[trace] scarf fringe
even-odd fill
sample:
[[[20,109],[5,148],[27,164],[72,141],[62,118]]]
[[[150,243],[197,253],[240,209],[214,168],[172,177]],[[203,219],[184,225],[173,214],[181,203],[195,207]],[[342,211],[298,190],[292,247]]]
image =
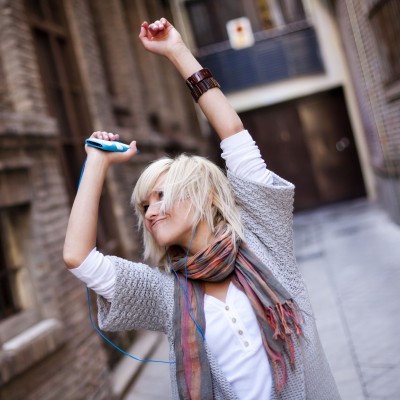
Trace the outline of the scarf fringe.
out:
[[[303,321],[301,315],[297,313],[297,307],[293,301],[289,300],[283,304],[278,303],[273,307],[266,307],[266,320],[274,333],[273,336],[274,340],[280,340],[285,343],[289,358],[289,362],[292,369],[295,367],[295,359],[293,333],[297,336],[301,336],[303,332],[300,325]],[[267,340],[265,338],[267,352],[273,365],[275,379],[276,381],[278,394],[280,393],[287,380],[287,372],[285,362],[283,356],[273,350]],[[279,369],[282,373],[282,378],[280,378]]]

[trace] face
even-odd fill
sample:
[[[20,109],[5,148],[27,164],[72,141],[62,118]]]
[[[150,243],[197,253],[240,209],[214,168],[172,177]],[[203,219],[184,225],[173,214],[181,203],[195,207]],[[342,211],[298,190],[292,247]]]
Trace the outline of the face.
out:
[[[165,173],[158,178],[150,192],[144,204],[145,213],[144,224],[146,228],[160,247],[175,245],[179,245],[185,248],[189,245],[193,232],[192,222],[193,218],[193,212],[189,211],[190,207],[189,200],[182,201],[175,205],[164,214],[160,212],[161,204],[163,198]]]

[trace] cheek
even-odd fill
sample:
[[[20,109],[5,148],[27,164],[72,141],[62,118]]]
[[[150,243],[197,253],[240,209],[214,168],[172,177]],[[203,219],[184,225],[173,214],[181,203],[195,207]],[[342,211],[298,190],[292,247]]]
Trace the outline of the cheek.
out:
[[[148,231],[150,232],[150,224],[146,219],[144,222],[144,228]]]
[[[194,212],[192,208],[190,206],[189,200],[186,200],[179,203],[173,207],[170,213],[171,217],[183,223],[186,223],[187,221],[191,221],[193,220]]]

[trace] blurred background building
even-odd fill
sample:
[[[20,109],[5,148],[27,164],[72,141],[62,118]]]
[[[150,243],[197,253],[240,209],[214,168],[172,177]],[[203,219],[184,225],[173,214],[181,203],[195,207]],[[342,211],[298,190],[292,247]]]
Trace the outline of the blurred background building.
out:
[[[121,361],[119,355],[95,333],[89,322],[84,288],[63,266],[62,249],[66,226],[84,157],[83,141],[94,130],[119,132],[124,143],[136,139],[142,154],[129,163],[112,168],[102,195],[97,246],[105,253],[136,259],[140,256],[140,243],[129,203],[132,187],[145,164],[164,154],[175,154],[183,151],[205,155],[218,162],[218,145],[208,125],[197,111],[183,81],[167,62],[145,52],[137,40],[140,22],[165,16],[173,21],[201,62],[212,70],[228,97],[259,145],[269,167],[297,185],[295,210],[311,209],[323,205],[363,196],[380,200],[395,221],[400,222],[400,23],[400,3],[395,0],[76,0],[0,0],[0,397],[7,399],[109,399],[113,397],[112,378]],[[145,334],[123,333],[108,335],[126,350],[133,344],[141,349],[154,347]]]
[[[400,224],[400,44],[400,2],[395,0],[336,0],[335,5],[335,13],[350,71],[352,83],[356,96],[357,105],[362,121],[362,132],[369,151],[369,163],[373,172],[373,182],[379,200],[395,222]]]

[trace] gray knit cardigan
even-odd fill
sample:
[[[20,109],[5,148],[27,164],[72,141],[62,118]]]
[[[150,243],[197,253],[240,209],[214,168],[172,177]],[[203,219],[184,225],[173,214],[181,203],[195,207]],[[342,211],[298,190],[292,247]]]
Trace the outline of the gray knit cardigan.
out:
[[[288,366],[288,380],[280,396],[273,390],[272,399],[293,400],[333,400],[340,399],[334,380],[320,343],[306,287],[297,267],[293,247],[293,234],[292,223],[294,186],[273,173],[273,185],[264,185],[244,180],[228,172],[228,176],[234,191],[245,229],[246,242],[253,251],[265,264],[289,292],[302,310],[304,321],[304,336],[295,347],[296,366],[293,372]],[[174,287],[175,281],[173,275],[140,263],[135,263],[116,257],[109,257],[117,271],[115,293],[111,303],[99,296],[98,300],[99,310],[99,325],[102,330],[109,331],[144,329],[164,332],[168,336],[170,361],[175,361],[174,346],[173,312],[174,304]],[[230,399],[237,399],[232,387],[221,371],[216,360],[206,345],[213,380],[214,400]],[[171,364],[170,371],[173,399],[179,399],[175,372],[175,364]]]

